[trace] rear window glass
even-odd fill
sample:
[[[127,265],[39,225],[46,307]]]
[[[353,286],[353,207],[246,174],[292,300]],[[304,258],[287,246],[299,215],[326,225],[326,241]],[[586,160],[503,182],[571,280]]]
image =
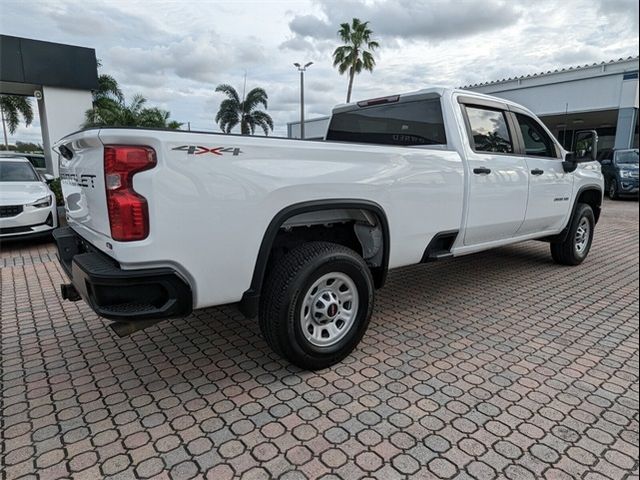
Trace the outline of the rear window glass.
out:
[[[440,98],[434,99],[367,107],[352,111],[334,114],[331,121],[327,135],[327,140],[382,144],[405,146],[430,145],[446,145],[446,137],[440,102]]]

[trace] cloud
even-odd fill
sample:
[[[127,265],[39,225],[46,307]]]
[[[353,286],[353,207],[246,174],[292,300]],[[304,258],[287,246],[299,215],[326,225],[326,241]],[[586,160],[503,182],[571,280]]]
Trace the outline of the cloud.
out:
[[[639,17],[640,5],[637,0],[599,0],[598,10],[599,14],[617,22],[621,22],[633,28],[637,34],[639,23]]]
[[[572,0],[559,5],[556,0],[451,0],[299,0],[295,2],[268,2],[252,1],[216,3],[214,8],[205,2],[174,2],[139,0],[59,0],[51,3],[40,0],[2,0],[2,33],[94,48],[103,65],[101,71],[115,75],[129,100],[134,93],[143,93],[152,104],[169,110],[173,119],[192,122],[192,129],[219,130],[212,122],[222,97],[213,90],[218,83],[230,83],[241,91],[246,70],[247,88],[264,87],[269,95],[269,112],[273,117],[278,135],[286,134],[286,123],[299,118],[299,75],[292,62],[315,62],[305,75],[306,114],[309,118],[328,114],[334,104],[344,102],[348,80],[332,67],[331,54],[339,43],[337,36],[338,25],[355,17],[369,21],[381,48],[375,52],[377,65],[373,73],[364,72],[355,79],[354,100],[405,92],[436,84],[458,86],[636,55],[638,51],[638,5],[636,0]],[[15,137],[33,140],[38,131],[33,127],[19,131]]]
[[[318,2],[322,11],[321,17],[307,14],[295,16],[289,23],[290,30],[294,35],[293,39],[311,39],[315,40],[336,39],[339,25],[355,17],[368,20],[377,37],[392,39],[421,39],[435,42],[455,38],[462,38],[506,27],[515,24],[521,16],[521,12],[513,3],[500,0],[464,0],[460,1],[428,0],[383,0],[371,3],[367,3],[357,0],[343,0],[338,4],[331,0],[322,0]],[[295,46],[300,44],[288,40],[285,46]]]
[[[303,37],[324,38],[333,38],[336,34],[336,30],[332,25],[325,21],[324,21],[313,15],[301,15],[293,18],[289,24],[290,30],[295,34]]]
[[[233,68],[240,68],[265,62],[265,55],[262,47],[249,39],[249,43],[237,42],[233,47],[225,42],[215,33],[210,31],[196,38],[189,36],[165,44],[146,47],[118,46],[110,48],[107,55],[109,66],[119,72],[118,78],[144,86],[158,86],[166,82],[167,76],[176,76],[182,79],[200,82],[212,83],[222,81],[223,77],[220,73]]]

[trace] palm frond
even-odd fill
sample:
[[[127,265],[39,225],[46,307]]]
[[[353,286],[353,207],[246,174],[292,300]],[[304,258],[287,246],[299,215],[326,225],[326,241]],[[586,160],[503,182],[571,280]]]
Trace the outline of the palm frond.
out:
[[[372,72],[374,67],[376,63],[374,58],[371,52],[367,51],[363,51],[362,54],[362,67],[366,70],[370,72]]]
[[[258,126],[262,128],[264,132],[265,136],[268,136],[269,130],[273,131],[274,126],[273,121],[270,115],[265,112],[259,111],[255,111],[252,115],[252,119],[256,126]]]
[[[268,96],[265,90],[261,88],[257,87],[249,91],[244,101],[243,110],[245,113],[249,113],[259,105],[263,105],[266,110],[267,104]]]
[[[98,87],[93,93],[95,101],[106,98],[115,100],[121,103],[124,103],[124,96],[115,78],[110,75],[102,74],[98,78]]]
[[[22,119],[27,126],[31,124],[33,120],[33,111],[30,99],[26,97],[13,95],[0,95],[0,104],[8,127],[11,134],[14,134],[20,123],[20,116]]]
[[[239,104],[241,102],[239,96],[237,92],[231,85],[227,84],[221,84],[216,87],[215,91],[218,92],[224,93],[226,95],[230,98],[234,100]]]
[[[351,38],[351,27],[349,23],[341,23],[338,31],[338,35],[343,42],[346,43],[350,42]]]

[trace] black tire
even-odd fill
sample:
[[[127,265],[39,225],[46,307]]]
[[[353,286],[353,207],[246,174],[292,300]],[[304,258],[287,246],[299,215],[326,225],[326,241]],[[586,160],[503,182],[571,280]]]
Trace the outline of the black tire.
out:
[[[591,206],[582,203],[577,206],[574,216],[571,220],[568,234],[563,242],[551,243],[551,253],[554,261],[559,264],[573,266],[581,264],[586,258],[591,248],[593,238],[595,223],[595,217]],[[578,231],[586,220],[589,226],[588,234],[584,237],[587,243],[581,248],[578,247],[583,243],[578,241]]]
[[[610,199],[615,200],[619,198],[618,188],[618,184],[617,180],[614,178],[610,180],[607,192]]]
[[[261,296],[259,318],[261,332],[269,346],[277,353],[292,363],[304,369],[313,370],[323,369],[337,363],[346,357],[357,345],[367,329],[373,308],[374,300],[374,288],[371,273],[364,261],[355,251],[340,245],[327,242],[309,242],[294,249],[280,259],[267,277]],[[302,322],[303,301],[311,297],[313,284],[335,272],[350,279],[357,292],[357,307],[348,326],[333,346],[316,346],[304,336]],[[336,313],[330,322],[341,322]],[[317,327],[309,326],[310,331]],[[323,329],[322,325],[316,328]]]

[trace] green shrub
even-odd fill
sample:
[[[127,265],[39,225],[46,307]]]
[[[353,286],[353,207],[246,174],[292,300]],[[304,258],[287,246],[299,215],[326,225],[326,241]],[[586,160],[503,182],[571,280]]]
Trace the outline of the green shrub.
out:
[[[58,206],[63,206],[64,204],[64,199],[62,191],[60,178],[56,178],[48,182],[48,184],[51,190],[52,190],[56,197],[56,202]]]

